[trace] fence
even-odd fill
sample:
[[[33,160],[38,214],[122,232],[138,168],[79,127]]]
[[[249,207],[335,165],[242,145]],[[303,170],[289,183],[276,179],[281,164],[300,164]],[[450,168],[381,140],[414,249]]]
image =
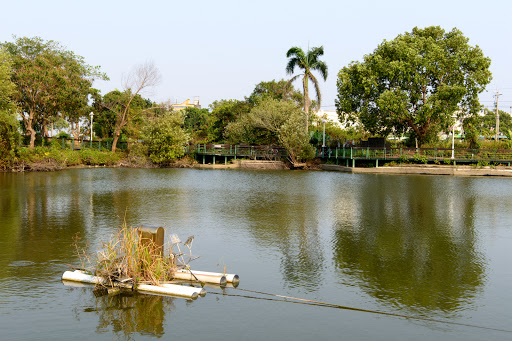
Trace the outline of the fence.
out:
[[[58,138],[55,137],[51,138],[43,138],[45,139],[38,138],[34,141],[36,146],[47,146],[51,145],[54,140],[58,141],[58,145],[63,149],[69,149],[78,150],[87,148],[100,150],[101,151],[107,151],[112,149],[112,141],[104,141],[98,140],[94,141],[80,139],[66,138]],[[116,148],[122,150],[127,150],[129,146],[129,142],[124,142],[118,141]],[[24,146],[28,146],[25,140]]]
[[[422,160],[433,163],[448,160],[461,163],[473,163],[482,161],[493,162],[501,162],[508,163],[512,162],[512,150],[508,149],[460,149],[440,148],[376,148],[368,147],[366,148],[356,147],[348,148],[325,149],[317,153],[317,156],[323,159],[333,159],[376,160],[394,161],[417,160]]]

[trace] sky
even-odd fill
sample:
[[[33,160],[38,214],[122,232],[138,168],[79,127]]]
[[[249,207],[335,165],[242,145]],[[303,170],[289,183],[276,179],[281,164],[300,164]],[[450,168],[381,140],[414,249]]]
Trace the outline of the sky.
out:
[[[123,80],[135,66],[150,61],[159,69],[162,79],[159,84],[142,95],[157,102],[171,100],[174,104],[199,95],[202,108],[219,99],[245,99],[259,82],[292,78],[284,72],[287,63],[286,52],[292,45],[303,48],[323,46],[325,53],[322,59],[328,66],[328,79],[319,83],[322,94],[322,109],[335,110],[336,82],[339,70],[353,61],[361,61],[366,53],[370,55],[383,40],[389,40],[416,27],[440,26],[448,31],[455,27],[462,31],[472,46],[478,45],[491,60],[492,81],[485,92],[480,95],[481,105],[494,109],[495,95],[499,90],[499,108],[512,113],[512,19],[512,0],[434,0],[424,1],[398,0],[376,1],[361,0],[301,1],[260,0],[256,1],[172,1],[130,1],[91,1],[15,0],[1,3],[0,42],[13,41],[14,37],[37,37],[58,42],[67,49],[85,58],[86,64],[98,66],[108,75],[110,81],[96,81],[93,85],[105,94],[113,89],[123,89]],[[300,90],[301,84],[298,80],[294,85]]]

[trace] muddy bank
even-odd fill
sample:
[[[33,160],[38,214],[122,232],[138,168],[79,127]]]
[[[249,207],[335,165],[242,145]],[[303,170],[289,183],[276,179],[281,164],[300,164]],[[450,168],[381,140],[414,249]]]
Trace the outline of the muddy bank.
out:
[[[379,174],[411,174],[434,175],[470,176],[499,176],[512,177],[512,167],[488,167],[490,166],[478,168],[471,166],[461,166],[439,165],[408,165],[384,167],[366,168],[355,168],[329,164],[324,164],[319,167],[323,170],[354,173]]]

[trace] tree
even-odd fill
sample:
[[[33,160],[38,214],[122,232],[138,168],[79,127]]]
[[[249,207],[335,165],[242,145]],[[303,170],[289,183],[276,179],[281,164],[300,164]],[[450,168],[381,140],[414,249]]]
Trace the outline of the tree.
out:
[[[299,162],[304,161],[314,156],[314,152],[313,148],[309,143],[309,137],[304,128],[305,122],[304,118],[305,114],[297,105],[292,102],[268,98],[263,100],[248,113],[235,122],[230,123],[226,128],[226,137],[231,141],[236,143],[263,144],[279,144],[286,148],[290,157],[290,161],[295,164]]]
[[[84,63],[83,57],[76,55],[72,52],[64,50],[56,41],[45,41],[38,37],[30,38],[16,38],[14,43],[6,42],[2,45],[11,56],[13,63],[13,69],[12,80],[16,87],[14,98],[19,108],[25,129],[30,137],[30,148],[34,148],[34,143],[36,135],[35,125],[37,121],[43,128],[47,123],[49,117],[63,112],[74,113],[77,108],[87,103],[87,99],[93,80],[98,78],[107,79],[106,75],[99,72],[99,67],[92,67]]]
[[[125,119],[125,124],[121,127],[120,136],[132,137],[137,135],[138,128],[141,124],[145,113],[150,109],[155,109],[155,106],[151,100],[145,99],[139,94],[132,97],[133,94],[128,90],[122,92],[118,90],[113,90],[103,96],[96,95],[93,105],[94,113],[94,131],[97,136],[103,138],[114,138],[116,129],[116,125],[122,112],[126,109],[125,105],[131,100],[128,113]]]
[[[248,114],[251,109],[251,105],[245,101],[233,100],[222,100],[218,101],[214,101],[210,106],[212,119],[207,140],[212,141],[221,142],[226,138],[225,133],[226,126],[230,123],[235,121]]]
[[[15,84],[11,82],[12,67],[12,63],[9,55],[0,48],[0,167],[12,160],[15,156],[19,141],[18,122],[16,118],[16,106],[12,98],[15,90]]]
[[[257,104],[262,100],[269,98],[280,100],[289,100],[299,105],[303,105],[303,96],[300,92],[296,90],[290,82],[283,79],[277,82],[274,80],[267,82],[263,81],[256,85],[252,93],[249,97],[246,97],[246,101],[253,106]]]
[[[193,142],[198,143],[208,142],[208,130],[210,125],[212,121],[212,117],[207,109],[201,109],[193,107],[188,107],[182,110],[184,116],[184,126],[187,131],[190,135]]]
[[[161,115],[150,118],[148,123],[142,128],[142,134],[145,143],[148,147],[149,156],[153,162],[158,163],[172,162],[185,154],[185,148],[189,140],[189,136],[183,127],[184,121],[184,116],[182,112],[167,111]]]
[[[325,81],[328,74],[328,69],[326,63],[318,59],[324,54],[323,46],[320,47],[315,47],[307,51],[307,55],[300,47],[293,47],[288,50],[287,55],[289,59],[286,69],[288,74],[293,74],[295,67],[297,67],[304,72],[293,77],[290,81],[291,82],[303,75],[302,81],[303,85],[304,102],[303,104],[307,122],[306,127],[306,132],[308,131],[309,121],[309,110],[311,105],[311,101],[309,95],[309,79],[314,84],[318,106],[321,104],[321,94],[318,81],[312,72],[317,70]]]
[[[371,134],[387,136],[391,132],[400,133],[405,132],[418,139],[420,144],[429,140],[453,123],[452,115],[456,113],[459,118],[475,115],[480,107],[478,95],[491,80],[490,59],[484,56],[480,48],[470,46],[466,37],[456,28],[447,33],[441,28],[432,26],[424,29],[414,28],[411,33],[400,35],[392,41],[385,41],[377,47],[373,53],[365,56],[363,62],[353,62],[339,71],[337,83],[338,94],[336,106],[340,121],[350,123],[360,122]]]
[[[112,145],[112,152],[116,152],[116,147],[122,130],[130,121],[130,116],[132,115],[131,106],[133,100],[144,90],[150,87],[156,86],[160,81],[161,77],[157,68],[150,62],[146,62],[145,64],[137,65],[124,82],[125,94],[127,96],[122,96],[117,103],[111,105],[107,108],[116,113],[116,119],[114,131],[114,137]]]

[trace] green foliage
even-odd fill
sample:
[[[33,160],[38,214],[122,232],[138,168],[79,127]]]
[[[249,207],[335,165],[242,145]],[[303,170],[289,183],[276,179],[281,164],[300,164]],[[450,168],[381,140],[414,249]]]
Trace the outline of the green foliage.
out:
[[[476,113],[480,107],[478,95],[491,80],[490,59],[484,55],[478,46],[473,47],[468,44],[468,40],[457,28],[447,33],[442,28],[432,26],[424,29],[414,28],[411,33],[400,35],[392,41],[385,41],[372,53],[365,56],[363,62],[354,62],[340,70],[337,83],[338,93],[336,105],[340,120],[349,123],[360,122],[371,134],[385,136],[392,132],[413,134],[412,141],[416,136],[420,145],[436,136],[438,132],[447,128],[452,121],[451,115],[457,111],[459,118]]]
[[[244,101],[234,100],[222,100],[218,101],[214,101],[210,106],[212,119],[208,134],[208,141],[223,142],[226,138],[225,130],[228,124],[240,119],[249,113],[252,107],[250,104]]]
[[[304,112],[295,104],[289,101],[283,101],[268,98],[263,100],[250,111],[247,115],[243,116],[237,121],[230,124],[226,127],[226,136],[228,140],[233,143],[261,144],[274,145],[279,144],[286,148],[293,162],[305,161],[314,157],[314,149],[309,143],[309,137],[304,128],[306,122]]]
[[[473,115],[463,120],[463,127],[465,134],[465,140],[469,143],[468,147],[471,149],[476,149],[480,148],[479,137],[480,133],[479,124],[479,119],[477,115]]]
[[[16,86],[14,97],[26,130],[30,135],[30,147],[34,148],[36,122],[41,127],[41,131],[45,133],[47,124],[52,121],[59,115],[64,115],[70,120],[78,121],[79,117],[88,113],[88,96],[96,91],[91,87],[94,79],[107,79],[106,75],[99,72],[99,67],[93,67],[86,65],[83,58],[63,49],[56,41],[45,41],[39,37],[29,38],[16,38],[15,41],[2,44],[11,57],[13,64],[12,80]]]
[[[453,160],[449,159],[443,159],[443,163],[446,165],[450,165],[453,164]]]
[[[400,154],[399,161],[401,164],[406,164],[410,162],[410,160],[408,156],[409,155],[403,154],[401,156]]]
[[[58,140],[53,138],[50,147],[35,146],[33,150],[26,148],[20,148],[19,158],[16,160],[18,163],[45,170],[49,170],[72,166],[83,165],[89,165],[108,166],[116,164],[123,156],[122,154],[108,152],[85,148],[81,150],[77,151],[69,149],[61,149],[59,142],[53,142]],[[48,168],[40,167],[40,165],[48,165]]]
[[[115,133],[116,123],[119,119],[118,114],[124,110],[130,101],[130,103],[126,118],[126,122],[121,129],[121,140],[125,140],[128,137],[135,138],[138,134],[146,113],[148,109],[154,106],[152,101],[144,98],[138,94],[134,95],[128,90],[122,92],[118,90],[113,90],[101,97],[98,93],[94,97],[94,132],[97,137],[104,138],[113,138]]]
[[[196,143],[200,143],[215,142],[213,141],[209,141],[209,137],[212,137],[209,134],[209,128],[213,121],[213,117],[207,109],[200,109],[193,107],[189,107],[182,110],[184,117],[184,126],[187,132],[191,137],[192,142]]]
[[[183,128],[184,121],[184,117],[182,113],[169,111],[160,116],[150,119],[148,123],[142,128],[142,135],[147,146],[150,159],[155,163],[165,163],[174,161],[184,155],[186,146],[189,140],[189,136]]]
[[[279,131],[279,142],[287,151],[292,163],[303,162],[314,158],[315,154],[315,149],[309,142],[309,135],[304,129],[304,119],[303,115],[296,114],[290,116],[281,127]]]
[[[428,157],[424,155],[416,154],[414,154],[413,157],[414,162],[416,163],[423,164],[427,164],[428,162]]]
[[[283,79],[276,82],[275,80],[270,81],[266,82],[261,82],[255,86],[255,88],[250,96],[246,97],[246,101],[253,106],[258,104],[263,100],[267,99],[284,100],[289,100],[300,106],[303,105],[303,95],[298,91],[294,87],[289,81]]]
[[[94,149],[84,148],[79,151],[80,156],[82,164],[88,165],[92,165],[109,166],[115,164],[121,158],[120,154],[113,153],[109,152],[102,152]]]
[[[303,90],[304,99],[303,104],[307,119],[309,117],[309,113],[311,102],[309,95],[309,79],[313,84],[315,88],[318,108],[321,106],[321,94],[318,81],[313,74],[313,70],[319,72],[323,79],[326,80],[328,73],[328,68],[325,62],[324,62],[319,59],[324,53],[323,45],[319,47],[314,47],[310,49],[305,53],[300,47],[292,47],[287,52],[288,63],[286,69],[287,74],[292,75],[296,67],[300,69],[302,73],[293,77],[290,81],[291,83],[300,76],[302,76]],[[306,131],[308,130],[308,126],[306,126]]]
[[[472,118],[472,122],[475,127],[475,129],[478,134],[490,139],[495,138],[496,130],[495,132],[496,120],[496,111],[492,111],[488,109],[484,109],[483,115],[476,115]],[[512,137],[510,136],[512,129],[512,118],[510,114],[504,111],[499,110],[499,123],[500,133],[505,133],[510,140]]]
[[[477,167],[485,167],[490,165],[490,162],[486,160],[482,160],[477,162]]]
[[[0,48],[0,168],[4,168],[9,167],[11,163],[16,156],[18,151],[18,147],[20,136],[18,129],[19,124],[16,118],[16,105],[12,98],[16,86],[11,82],[12,64],[9,55]]]
[[[57,136],[56,134],[56,138],[60,139],[61,138],[69,139],[70,137],[71,136],[67,133],[63,131],[61,131]]]

